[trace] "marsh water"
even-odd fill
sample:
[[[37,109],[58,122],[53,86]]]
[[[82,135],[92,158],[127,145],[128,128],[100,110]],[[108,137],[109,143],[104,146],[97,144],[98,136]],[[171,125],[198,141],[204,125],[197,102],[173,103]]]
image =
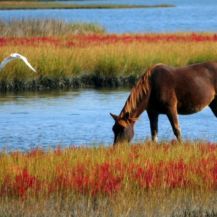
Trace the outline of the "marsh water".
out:
[[[181,31],[189,32],[196,31],[215,32],[217,29],[216,19],[217,21],[217,15],[216,11],[217,7],[217,1],[215,0],[171,0],[154,0],[150,1],[146,0],[77,0],[72,1],[66,1],[66,3],[81,4],[137,4],[141,5],[170,4],[174,5],[177,7],[165,8],[155,8],[133,9],[83,9],[63,10],[65,9],[57,10],[10,10],[0,11],[0,19],[5,19],[7,20],[12,19],[35,18],[52,18],[64,20],[70,22],[86,22],[97,23],[103,26],[108,32],[117,33],[126,33],[157,32],[183,32]]]
[[[111,145],[113,141],[113,136],[112,129],[113,121],[109,114],[111,112],[118,114],[123,106],[129,93],[128,89],[118,89],[114,90],[77,90],[71,91],[41,92],[35,93],[31,92],[25,93],[0,95],[0,149],[5,148],[8,150],[27,150],[36,147],[47,148],[59,145],[66,147],[72,145],[77,146],[82,145],[86,145],[90,146],[103,144],[104,145]],[[217,141],[217,120],[207,107],[203,111],[193,115],[180,116],[180,122],[184,138],[187,139],[197,139],[202,140]],[[145,111],[136,124],[134,142],[141,141],[150,138],[149,122]],[[166,140],[174,138],[169,122],[163,114],[159,121],[159,140]]]
[[[8,150],[26,150],[36,147],[48,148],[48,147],[76,145],[100,145],[98,144],[110,145],[113,141],[113,136],[112,129],[113,122],[108,112],[119,113],[129,93],[129,90],[119,90],[83,90],[29,93],[25,93],[0,95],[0,149],[5,148]],[[108,32],[117,33],[163,32],[202,31],[217,31],[217,0],[155,0],[151,1],[143,0],[79,0],[65,3],[94,4],[160,4],[172,4],[177,6],[172,8],[127,9],[110,9],[42,10],[8,10],[0,11],[0,19],[8,20],[12,19],[35,18],[50,18],[61,19],[70,22],[91,22],[98,23],[103,26]],[[217,120],[207,107],[202,112],[192,115],[179,117],[184,139],[197,139],[202,140],[217,141]],[[145,112],[136,124],[134,141],[142,141],[150,136],[149,122]],[[162,115],[159,122],[159,136],[160,140],[165,140],[174,138],[170,125],[166,117]]]

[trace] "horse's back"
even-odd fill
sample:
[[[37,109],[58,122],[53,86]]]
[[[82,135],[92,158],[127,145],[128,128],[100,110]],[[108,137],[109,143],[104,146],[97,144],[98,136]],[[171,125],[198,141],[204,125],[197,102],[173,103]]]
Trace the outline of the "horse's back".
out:
[[[167,105],[177,103],[177,109],[180,114],[189,114],[194,113],[200,110],[211,103],[215,96],[217,91],[217,63],[213,62],[209,62],[205,63],[197,64],[176,68],[165,65],[157,65],[153,70],[151,79],[152,87],[152,97],[154,97],[155,102],[158,102],[158,106],[162,107],[162,104]]]

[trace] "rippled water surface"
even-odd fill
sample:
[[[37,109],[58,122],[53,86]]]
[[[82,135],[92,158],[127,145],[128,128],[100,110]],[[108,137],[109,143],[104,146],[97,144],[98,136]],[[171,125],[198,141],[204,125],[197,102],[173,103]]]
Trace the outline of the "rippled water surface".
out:
[[[113,140],[113,135],[111,130],[113,122],[108,112],[119,113],[129,93],[129,90],[77,90],[65,92],[31,93],[0,95],[0,148],[4,147],[10,150],[18,149],[22,150],[26,150],[37,146],[42,147],[53,147],[59,144],[63,146],[74,145],[96,145],[101,144],[110,145]],[[93,22],[99,23],[105,27],[107,31],[116,33],[137,32],[164,32],[197,31],[217,31],[217,0],[163,0],[155,0],[151,1],[141,0],[85,0],[83,1],[73,1],[74,3],[85,4],[105,4],[109,3],[128,4],[160,4],[165,3],[177,5],[175,8],[125,9],[93,9],[89,10],[85,9],[79,10],[12,10],[0,11],[0,19],[44,18],[52,18],[61,19],[66,21]],[[194,115],[184,116],[180,116],[180,122],[184,138],[187,139],[202,139],[212,141],[217,141],[217,120],[208,108]],[[149,123],[145,112],[136,124],[135,136],[134,141],[141,141],[150,136]],[[165,116],[161,116],[159,126],[159,137],[161,140],[174,138],[169,122]]]
[[[111,112],[118,114],[123,106],[130,90],[76,90],[78,91],[38,93],[10,94],[0,96],[0,148],[6,148],[9,150],[16,150],[14,149],[26,150],[35,147],[54,147],[61,143],[61,146],[78,145],[100,145],[98,144],[110,145],[113,141],[113,134],[111,130],[113,121],[109,114]],[[201,112],[193,115],[184,116],[180,116],[180,122],[182,129],[183,135],[185,139],[197,139],[213,141],[217,141],[217,136],[216,132],[217,126],[217,120],[208,108]],[[142,141],[150,136],[149,121],[145,112],[136,124],[135,135],[134,141]],[[174,138],[169,122],[166,117],[161,115],[159,125],[159,139],[162,140]]]
[[[217,29],[217,12],[216,14],[217,6],[217,1],[215,0],[172,0],[154,0],[150,1],[144,0],[85,0],[83,1],[67,1],[67,3],[88,4],[142,4],[149,5],[166,3],[176,5],[176,8],[160,8],[138,9],[87,9],[65,10],[64,9],[58,10],[6,10],[0,12],[0,19],[11,19],[34,18],[50,18],[61,19],[66,21],[85,22],[92,22],[102,24],[108,32],[121,33],[132,32],[136,33],[145,32],[159,32],[204,31],[210,31],[215,32]]]

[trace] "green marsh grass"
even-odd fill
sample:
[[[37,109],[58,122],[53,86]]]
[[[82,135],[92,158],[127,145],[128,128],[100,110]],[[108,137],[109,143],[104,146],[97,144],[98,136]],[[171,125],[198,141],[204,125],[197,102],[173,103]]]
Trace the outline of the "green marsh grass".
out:
[[[179,67],[191,64],[217,60],[217,36],[214,34],[193,34],[189,33],[181,34],[140,34],[136,35],[132,34],[115,35],[103,33],[103,29],[94,25],[88,24],[67,24],[60,21],[32,21],[13,22],[13,28],[9,28],[0,39],[1,52],[0,55],[0,60],[2,60],[11,53],[17,52],[27,57],[32,65],[37,69],[37,73],[33,73],[20,61],[14,61],[10,63],[4,68],[0,74],[0,88],[2,91],[13,90],[32,90],[73,88],[82,87],[111,87],[130,86],[134,85],[136,80],[151,66],[157,63],[164,63],[175,67]],[[28,22],[27,29],[23,28],[21,32],[15,26],[24,26]],[[60,36],[64,31],[64,35]]]

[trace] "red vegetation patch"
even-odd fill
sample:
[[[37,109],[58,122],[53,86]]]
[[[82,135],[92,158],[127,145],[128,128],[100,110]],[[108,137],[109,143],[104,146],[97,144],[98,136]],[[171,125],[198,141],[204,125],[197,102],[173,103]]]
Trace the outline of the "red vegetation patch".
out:
[[[23,169],[23,171],[18,175],[17,175],[13,178],[8,175],[4,178],[3,183],[1,187],[1,195],[8,195],[15,196],[23,198],[27,195],[28,191],[32,191],[35,194],[39,192],[40,190],[40,184],[41,182],[34,176],[30,175],[27,169]]]
[[[94,35],[77,35],[71,36],[67,38],[49,37],[34,37],[20,38],[0,37],[0,46],[15,45],[35,46],[39,45],[51,45],[55,46],[74,47],[76,46],[81,47],[86,47],[92,45],[112,44],[121,43],[129,44],[135,42],[140,42],[138,43],[147,42],[161,42],[159,41],[168,42],[217,42],[217,34],[212,34],[207,35],[203,34],[191,33],[193,34],[188,34],[184,35],[180,34],[152,34],[130,35],[102,35],[98,34]]]
[[[72,148],[63,151],[60,147],[49,153],[36,149],[26,153],[11,153],[8,170],[1,175],[0,196],[5,196],[25,198],[29,196],[43,195],[58,194],[73,192],[78,194],[94,196],[100,195],[105,196],[112,196],[121,191],[127,191],[134,189],[137,191],[153,189],[175,189],[179,188],[186,189],[192,189],[217,190],[217,149],[215,144],[199,145],[195,148],[188,145],[178,147],[175,153],[176,147],[166,144],[161,146],[133,146],[128,148],[124,153],[111,148],[106,148],[100,151],[97,156],[89,148]],[[37,168],[37,164],[44,159],[46,163],[48,159],[54,159],[52,164],[43,164],[37,170],[29,172],[24,166],[23,168],[15,162],[27,162],[33,164],[32,169]],[[173,159],[167,157],[172,153],[178,156]],[[102,162],[97,158],[102,155],[104,156]],[[43,174],[38,177],[42,170]],[[10,165],[10,161],[15,163]],[[147,150],[149,154],[146,156]]]

